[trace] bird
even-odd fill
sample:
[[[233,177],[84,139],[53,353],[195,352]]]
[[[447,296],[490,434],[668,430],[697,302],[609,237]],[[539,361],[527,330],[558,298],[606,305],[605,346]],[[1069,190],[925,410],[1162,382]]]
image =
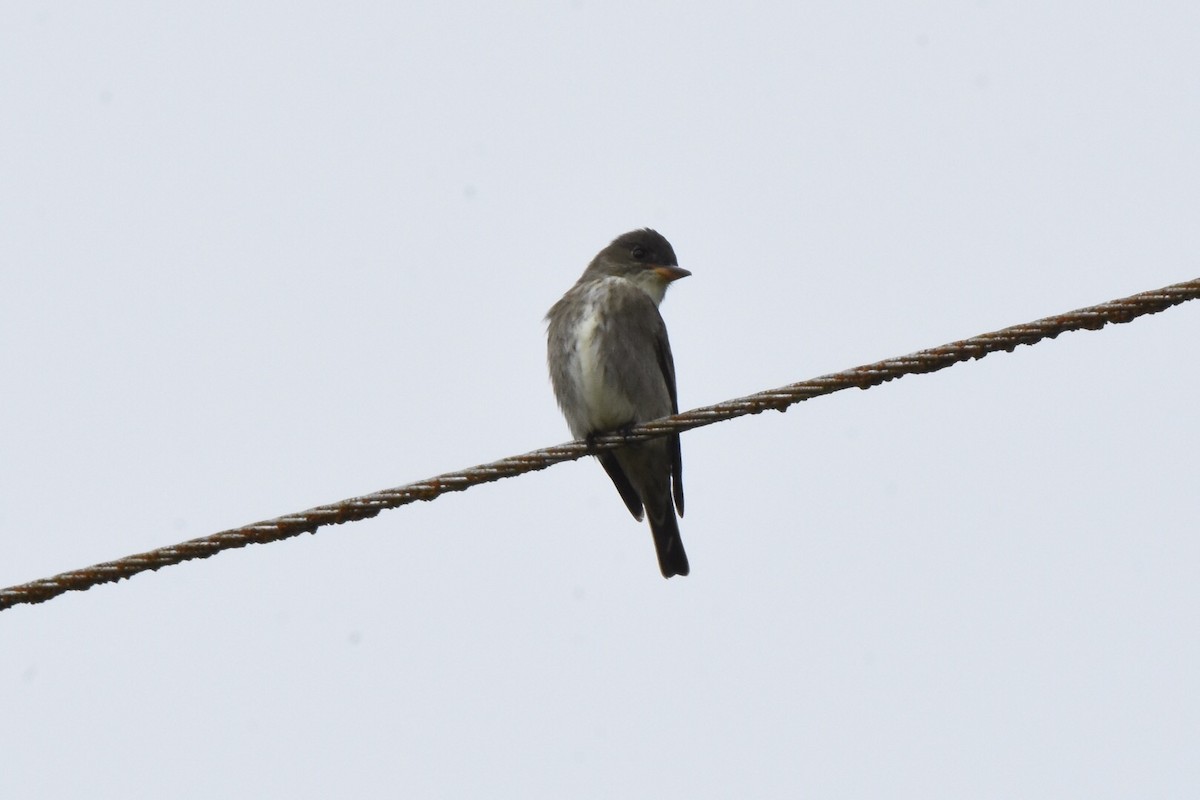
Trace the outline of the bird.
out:
[[[655,230],[644,228],[619,235],[593,258],[575,283],[546,314],[548,367],[556,400],[574,437],[590,441],[599,434],[617,431],[678,412],[675,370],[666,327],[658,308],[670,284],[692,273],[680,267],[670,242]],[[648,517],[662,577],[687,576],[690,570],[675,514],[684,515],[680,437],[674,434],[595,454],[632,515],[639,521]]]

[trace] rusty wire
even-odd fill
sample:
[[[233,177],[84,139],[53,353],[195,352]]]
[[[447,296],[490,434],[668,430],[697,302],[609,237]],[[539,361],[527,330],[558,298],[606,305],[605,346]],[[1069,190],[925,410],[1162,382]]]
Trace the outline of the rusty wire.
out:
[[[448,473],[418,482],[263,521],[0,590],[0,611],[19,604],[37,604],[70,591],[79,591],[185,561],[209,557],[221,551],[288,538],[326,526],[371,518],[383,511],[421,500],[430,501],[446,493],[538,470],[629,442],[650,439],[772,409],[782,411],[799,402],[850,388],[866,389],[909,374],[929,373],[1001,350],[1011,352],[1020,344],[1030,345],[1072,330],[1097,330],[1110,323],[1124,323],[1200,297],[1200,278],[959,341],[765,391],[646,423],[624,433],[597,437],[590,447],[579,440]]]

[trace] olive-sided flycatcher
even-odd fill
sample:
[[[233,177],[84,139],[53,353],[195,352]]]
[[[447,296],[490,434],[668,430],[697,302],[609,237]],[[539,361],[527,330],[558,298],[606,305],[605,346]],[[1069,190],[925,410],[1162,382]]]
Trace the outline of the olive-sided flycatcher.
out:
[[[670,283],[691,273],[679,267],[671,244],[656,231],[644,229],[622,234],[596,255],[576,283],[548,312],[548,365],[557,400],[573,435],[579,439],[614,431],[678,412],[674,365],[666,328],[658,308]],[[675,514],[684,515],[680,437],[672,435],[596,454],[632,514],[638,521],[648,515],[662,576],[688,575],[689,569]]]

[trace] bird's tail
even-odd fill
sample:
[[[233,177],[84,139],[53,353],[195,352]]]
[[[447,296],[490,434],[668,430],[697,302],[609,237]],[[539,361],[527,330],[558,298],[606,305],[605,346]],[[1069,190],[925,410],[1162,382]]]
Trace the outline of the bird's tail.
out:
[[[667,579],[676,575],[687,576],[690,570],[689,563],[683,545],[676,517],[669,504],[661,519],[656,520],[651,514],[650,523],[662,575]]]

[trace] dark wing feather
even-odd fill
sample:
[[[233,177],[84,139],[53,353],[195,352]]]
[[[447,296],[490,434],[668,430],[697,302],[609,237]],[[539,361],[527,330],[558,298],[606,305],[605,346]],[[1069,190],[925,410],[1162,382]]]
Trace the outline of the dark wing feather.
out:
[[[641,409],[643,416],[628,422],[633,424],[679,412],[674,367],[665,325],[657,307],[649,295],[633,285],[612,287],[607,323],[624,334],[608,337],[605,362],[612,371],[607,377],[616,385],[621,386],[628,396],[641,398],[652,404]],[[683,514],[682,464],[679,436],[667,436],[667,448],[670,456],[674,503],[679,514]],[[601,460],[627,505],[637,518],[641,520],[641,501],[636,512],[630,497],[637,497],[614,458]],[[630,369],[628,365],[644,365],[649,369]]]
[[[665,325],[662,325],[657,340],[657,356],[659,365],[670,395],[671,403],[671,414],[678,414],[677,392],[673,360]],[[675,504],[678,514],[682,517],[684,513],[684,501],[682,481],[682,463],[680,437],[676,434],[667,438],[671,454],[673,494]]]
[[[612,451],[606,451],[597,454],[598,459],[620,494],[627,507],[636,520],[642,521],[644,517],[643,504],[637,492],[631,484]]]

